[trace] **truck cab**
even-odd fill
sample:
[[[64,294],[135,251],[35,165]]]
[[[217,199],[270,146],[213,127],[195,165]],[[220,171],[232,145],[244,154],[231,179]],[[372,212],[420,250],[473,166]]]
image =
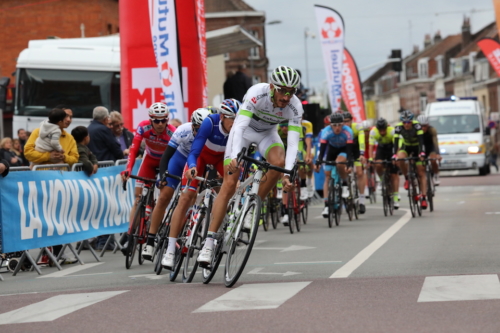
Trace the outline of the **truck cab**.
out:
[[[436,129],[438,134],[438,141],[442,158],[440,169],[444,171],[453,170],[477,169],[480,175],[485,175],[490,172],[489,157],[490,140],[489,135],[489,129],[485,124],[483,112],[478,102],[476,97],[470,97],[460,98],[452,96],[448,98],[438,99],[438,101],[428,104],[425,113],[429,119],[430,125]]]

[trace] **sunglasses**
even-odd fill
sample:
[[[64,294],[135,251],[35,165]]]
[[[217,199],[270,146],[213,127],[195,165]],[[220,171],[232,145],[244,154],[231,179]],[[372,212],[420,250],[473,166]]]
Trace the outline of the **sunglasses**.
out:
[[[333,123],[335,124],[331,124],[331,126],[335,127],[339,127],[344,125],[341,123]]]
[[[197,132],[199,130],[200,126],[192,126],[193,131]]]
[[[275,86],[276,91],[281,94],[287,96],[293,95],[297,92],[297,88],[287,89],[283,87]]]
[[[162,119],[152,119],[152,121],[156,124],[161,124],[159,123],[163,124],[167,122],[169,120],[165,118]]]
[[[403,124],[410,124],[413,122],[411,121],[403,121]]]

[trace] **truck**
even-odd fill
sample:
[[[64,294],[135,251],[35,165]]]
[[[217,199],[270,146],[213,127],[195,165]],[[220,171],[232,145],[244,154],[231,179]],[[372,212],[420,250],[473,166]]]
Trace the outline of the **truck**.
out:
[[[28,47],[20,53],[16,67],[16,91],[14,103],[13,134],[20,128],[32,131],[39,126],[41,121],[45,120],[50,110],[58,105],[69,105],[73,112],[73,121],[69,131],[76,126],[88,126],[92,118],[92,112],[94,107],[99,105],[104,106],[110,110],[120,110],[120,43],[118,34],[104,37],[61,39],[33,40],[29,42]]]
[[[429,119],[430,125],[437,129],[439,146],[442,159],[440,169],[444,171],[453,170],[462,170],[473,169],[478,170],[479,175],[483,176],[490,173],[490,129],[487,127],[483,110],[476,97],[462,97],[451,96],[451,97],[438,99],[434,102],[427,105],[425,113]]]

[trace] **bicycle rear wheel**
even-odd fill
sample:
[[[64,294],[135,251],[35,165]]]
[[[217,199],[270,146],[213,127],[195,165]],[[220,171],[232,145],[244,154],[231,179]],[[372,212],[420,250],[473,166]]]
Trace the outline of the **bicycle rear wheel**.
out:
[[[280,208],[280,204],[278,200],[274,197],[273,197],[269,200],[270,204],[270,212],[273,229],[276,229],[279,221],[280,216],[279,215]]]
[[[258,221],[261,203],[259,196],[253,195],[246,200],[250,200],[247,210],[244,213],[239,223],[244,223],[245,218],[250,217],[252,221],[250,231],[245,231],[241,227],[239,234],[235,234],[230,240],[229,251],[226,261],[225,272],[225,283],[226,287],[231,287],[236,283],[243,271],[247,262],[254,244],[258,228]]]
[[[289,223],[289,229],[291,234],[293,234],[295,229],[294,217],[295,213],[294,206],[294,196],[296,195],[295,190],[288,192],[287,208],[287,212],[289,220],[288,225]]]
[[[132,226],[133,226],[131,232],[128,236],[128,247],[129,251],[126,257],[126,268],[130,270],[137,248],[138,238],[139,236],[140,224],[144,216],[144,205],[138,204],[135,211]]]
[[[270,223],[269,222],[270,217],[269,206],[269,201],[271,200],[269,196],[270,195],[268,195],[262,205],[262,209],[261,216],[262,224],[264,231],[268,231]]]
[[[170,281],[174,282],[182,267],[183,261],[187,251],[185,245],[187,238],[188,229],[190,228],[190,224],[191,212],[192,208],[191,207],[185,217],[184,226],[177,238],[175,249],[175,257],[173,266],[170,272],[170,276],[169,277]]]
[[[307,199],[304,203],[304,205],[301,210],[302,223],[305,225],[306,223],[307,225],[308,213],[308,208],[309,202]]]
[[[334,203],[335,197],[335,189],[334,182],[330,180],[329,184],[328,203],[329,210],[328,219],[328,224],[329,228],[332,228],[333,222],[335,218],[335,207]]]
[[[408,195],[410,208],[412,215],[413,219],[416,215],[416,210],[414,197],[413,192],[414,192],[413,188],[413,184],[411,178],[409,178],[408,191],[407,189]]]
[[[432,213],[434,209],[433,205],[434,189],[434,185],[432,179],[432,177],[430,173],[427,173],[427,195],[429,206],[430,213],[431,211]]]
[[[183,273],[182,274],[184,283],[190,283],[193,279],[196,273],[198,266],[197,257],[202,248],[202,243],[205,239],[205,235],[203,233],[203,229],[208,229],[208,224],[206,220],[206,214],[202,212],[202,216],[198,220],[198,222],[191,231],[192,238],[184,263]],[[206,228],[203,227],[206,222],[207,224]]]
[[[334,192],[335,193],[334,204],[334,212],[335,222],[336,226],[339,226],[341,214],[342,207],[341,200],[341,192],[342,190],[340,185]]]

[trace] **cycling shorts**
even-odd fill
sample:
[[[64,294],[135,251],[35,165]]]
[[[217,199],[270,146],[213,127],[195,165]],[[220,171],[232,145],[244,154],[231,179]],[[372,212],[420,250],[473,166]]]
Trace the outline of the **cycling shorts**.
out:
[[[146,153],[145,153],[144,157],[138,171],[137,176],[145,178],[156,179],[157,171],[158,167],[159,169],[160,160],[156,159],[153,158]],[[140,181],[141,180],[136,180],[135,185],[136,183],[136,188],[138,187],[140,188],[144,187],[144,182]]]
[[[176,151],[170,160],[167,169],[170,174],[182,177],[184,168],[186,163],[187,158],[188,157],[183,155],[180,151]],[[175,190],[179,182],[179,180],[172,178],[167,177],[167,186],[172,188]]]
[[[283,143],[276,129],[276,128],[261,132],[257,132],[250,127],[245,130],[241,143],[242,143],[242,148],[244,147],[248,148],[252,142],[257,144],[257,151],[267,160],[267,155],[270,149],[276,146],[280,146],[284,149]],[[233,145],[233,135],[230,135],[227,144],[225,152],[224,165],[228,165],[231,161],[230,157],[232,154],[231,150]]]
[[[393,152],[393,146],[391,145],[379,145],[377,149],[375,160],[390,161],[392,160]],[[397,174],[398,170],[397,166],[391,163],[391,164],[387,166],[389,167],[392,174]]]
[[[347,148],[346,146],[342,147],[334,147],[330,145],[328,146],[327,161],[336,161],[336,160],[338,156],[342,156],[347,158],[347,151],[346,153]],[[330,165],[324,165],[324,171],[328,172],[332,171],[334,166]]]
[[[419,149],[418,145],[413,145],[415,146],[409,145],[407,145],[403,144],[400,149],[399,151],[403,151],[406,152],[408,157],[412,156],[414,157],[418,157],[419,155]],[[416,161],[416,165],[422,165],[422,162],[420,161]]]
[[[204,177],[207,170],[207,165],[213,165],[214,167],[220,175],[224,175],[224,160],[223,155],[219,154],[215,155],[205,152],[207,151],[203,149],[200,155],[197,160],[197,175],[200,177]],[[199,182],[197,179],[193,179],[190,184],[189,190],[196,192]],[[185,175],[185,173],[188,169],[186,164],[186,168],[184,170],[182,180],[182,187],[186,186],[188,181]]]

